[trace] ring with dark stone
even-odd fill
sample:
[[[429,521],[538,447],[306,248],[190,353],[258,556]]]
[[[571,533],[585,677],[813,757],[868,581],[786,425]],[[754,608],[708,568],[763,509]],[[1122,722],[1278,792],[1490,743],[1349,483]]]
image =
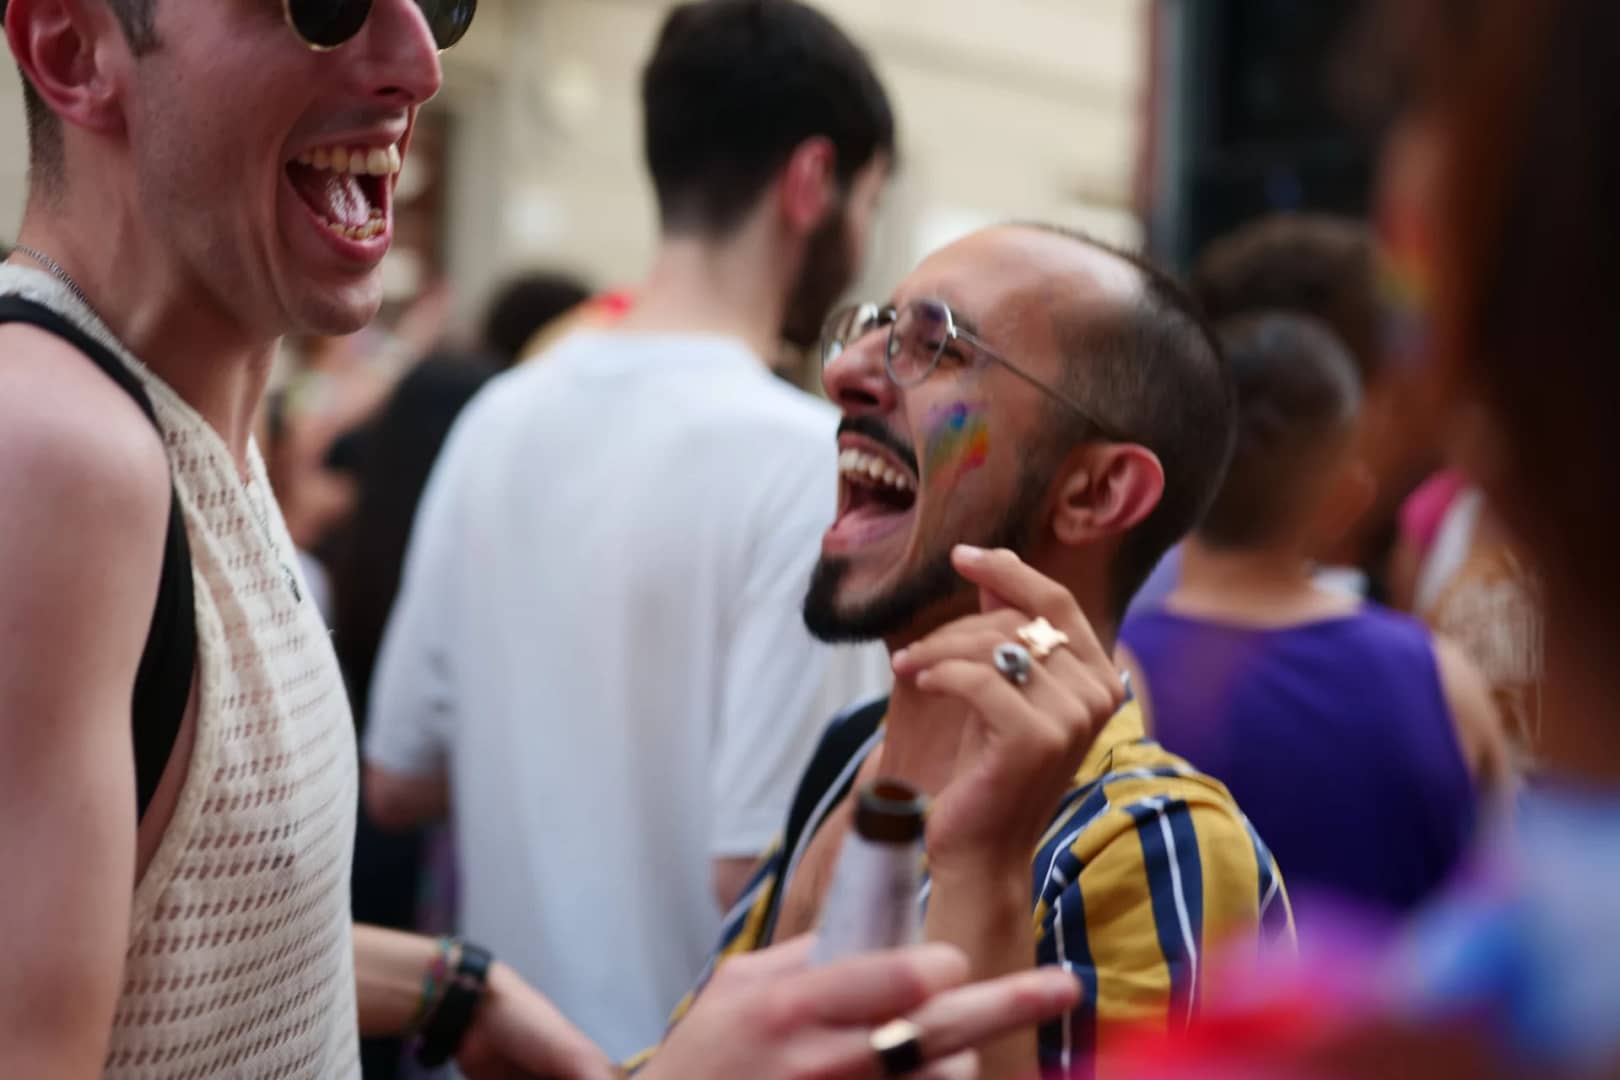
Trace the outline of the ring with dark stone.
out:
[[[1034,666],[1034,660],[1031,653],[1025,646],[1012,642],[1007,642],[996,647],[993,654],[993,662],[996,670],[1012,684],[1019,687],[1027,686]]]

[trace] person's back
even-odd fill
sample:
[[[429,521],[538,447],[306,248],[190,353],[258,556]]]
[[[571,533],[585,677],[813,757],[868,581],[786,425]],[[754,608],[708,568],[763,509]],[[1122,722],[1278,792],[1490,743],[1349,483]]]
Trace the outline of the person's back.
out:
[[[1406,911],[1439,886],[1464,852],[1475,827],[1475,796],[1442,687],[1431,637],[1417,621],[1369,603],[1352,612],[1281,626],[1257,626],[1181,614],[1166,608],[1134,615],[1122,633],[1150,690],[1156,739],[1224,782],[1284,866],[1295,901],[1315,890],[1330,890],[1382,908]]]
[[[500,380],[466,413],[430,490],[420,530],[448,560],[424,551],[405,588],[434,592],[438,646],[450,654],[458,723],[449,741],[465,933],[500,945],[508,962],[537,980],[568,1014],[613,1051],[633,1043],[690,982],[720,924],[708,868],[714,852],[761,850],[777,826],[788,786],[815,743],[812,709],[833,653],[812,645],[796,616],[820,527],[834,498],[832,411],[774,379],[740,343],[721,338],[580,333],[539,364]],[[638,979],[628,988],[619,977],[633,966]],[[582,926],[600,933],[582,948]]]
[[[1367,485],[1355,444],[1359,385],[1345,347],[1320,324],[1301,316],[1273,314],[1235,320],[1223,327],[1239,403],[1239,434],[1228,476],[1203,522],[1184,546],[1182,581],[1161,605],[1128,617],[1121,632],[1122,651],[1160,743],[1225,783],[1272,847],[1297,899],[1325,893],[1384,911],[1408,911],[1442,884],[1468,846],[1477,818],[1476,772],[1488,788],[1498,785],[1506,763],[1501,737],[1483,682],[1457,649],[1436,640],[1415,620],[1316,583],[1309,553],[1333,541],[1366,504]]]
[[[419,815],[390,811],[440,801],[386,793],[428,790],[446,764],[465,875],[464,928],[495,945],[612,1053],[627,1055],[655,1042],[784,811],[826,714],[889,684],[882,653],[830,649],[813,641],[798,610],[836,494],[836,413],[772,376],[766,363],[782,343],[813,345],[828,308],[859,268],[868,219],[886,174],[894,129],[885,94],[858,48],[820,14],[791,0],[728,0],[679,6],[667,20],[644,76],[645,141],[664,230],[657,256],[631,310],[610,330],[578,329],[492,385],[459,422],[420,517],[398,606],[378,670],[367,745],[374,809],[398,823]]]

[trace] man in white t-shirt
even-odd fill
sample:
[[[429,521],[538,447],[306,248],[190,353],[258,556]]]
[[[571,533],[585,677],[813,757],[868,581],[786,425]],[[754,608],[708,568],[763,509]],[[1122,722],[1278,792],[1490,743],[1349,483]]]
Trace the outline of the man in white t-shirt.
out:
[[[627,316],[611,328],[574,331],[536,362],[499,379],[460,418],[423,501],[398,601],[377,667],[366,744],[368,805],[379,822],[405,824],[453,811],[462,872],[461,931],[496,950],[612,1055],[627,1055],[657,1040],[671,1008],[694,980],[758,853],[775,833],[828,712],[888,686],[883,651],[840,652],[812,641],[798,611],[836,495],[836,411],[770,374],[781,340],[807,347],[860,264],[868,222],[888,172],[895,133],[886,94],[861,51],[822,15],[799,3],[732,0],[681,7],[667,21],[644,77],[645,146],[664,225],[659,253]]]

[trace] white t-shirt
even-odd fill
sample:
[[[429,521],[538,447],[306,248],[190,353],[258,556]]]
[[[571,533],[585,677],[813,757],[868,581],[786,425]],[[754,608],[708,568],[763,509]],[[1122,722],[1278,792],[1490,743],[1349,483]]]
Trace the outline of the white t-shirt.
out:
[[[712,858],[756,855],[781,828],[796,782],[834,705],[884,691],[889,670],[881,646],[834,650],[813,641],[802,623],[801,601],[836,499],[836,412],[777,379],[738,340],[580,331],[531,364],[495,380],[458,419],[425,494],[373,685],[365,756],[388,771],[420,775],[448,766],[461,873],[461,930],[528,978],[611,1055],[625,1057],[658,1041],[671,1009],[700,973],[721,925],[711,883]]]

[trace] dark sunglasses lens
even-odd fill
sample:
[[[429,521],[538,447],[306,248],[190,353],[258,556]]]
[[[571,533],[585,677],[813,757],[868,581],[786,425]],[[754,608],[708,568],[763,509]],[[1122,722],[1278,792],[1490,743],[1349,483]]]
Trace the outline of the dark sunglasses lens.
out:
[[[477,9],[477,0],[417,0],[428,22],[436,44],[441,50],[450,48],[462,38],[472,23]]]
[[[335,48],[352,39],[363,27],[371,11],[372,0],[284,0],[289,20],[296,31],[308,44],[321,48]]]

